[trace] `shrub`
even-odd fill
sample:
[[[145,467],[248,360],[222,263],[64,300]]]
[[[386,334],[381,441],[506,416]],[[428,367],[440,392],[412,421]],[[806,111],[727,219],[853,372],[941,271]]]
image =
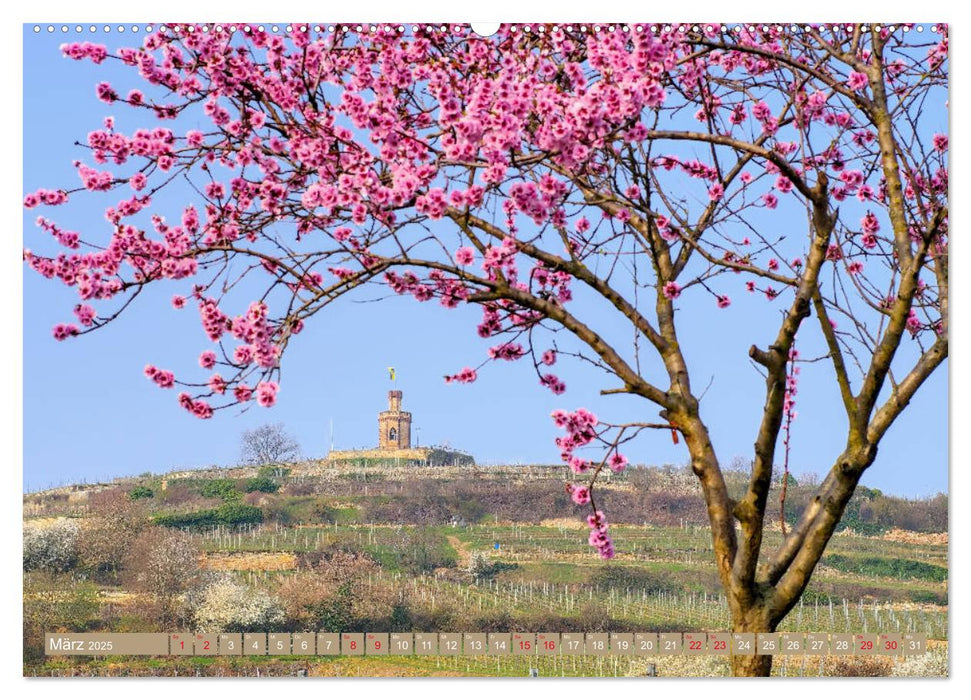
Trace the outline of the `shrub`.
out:
[[[183,513],[161,513],[153,516],[152,520],[155,524],[166,527],[190,529],[211,528],[219,524],[216,509],[203,510]]]
[[[259,476],[246,480],[244,490],[248,493],[258,492],[267,493],[273,493],[280,489],[278,484],[270,478],[265,476]]]
[[[23,530],[23,570],[41,569],[53,572],[65,571],[75,566],[78,560],[80,529],[77,523],[67,518],[59,518],[51,523],[42,525],[27,523]]]
[[[493,577],[496,572],[496,567],[487,553],[479,550],[471,552],[468,563],[465,568],[465,571],[473,581],[485,580]]]
[[[948,677],[949,673],[948,664],[948,654],[946,646],[939,646],[928,649],[924,654],[906,657],[892,668],[891,675],[897,677]]]
[[[353,609],[355,601],[355,596],[351,582],[344,582],[338,588],[334,596],[321,601],[311,607],[310,612],[314,620],[316,629],[327,632],[339,632],[353,629],[355,620]]]
[[[128,492],[129,497],[131,500],[150,499],[154,497],[154,491],[150,488],[146,486],[136,486]]]
[[[672,582],[654,572],[632,566],[605,564],[598,568],[591,578],[591,584],[598,588],[606,590],[611,588],[621,590],[631,589],[636,590],[645,590],[650,593],[669,592],[675,592],[683,590],[683,586]]]
[[[452,568],[456,566],[455,554],[443,536],[429,528],[416,528],[402,532],[399,539],[390,545],[376,545],[368,548],[369,553],[385,568],[395,571],[402,571],[413,574],[429,573],[439,568]]]
[[[215,509],[208,509],[183,513],[161,513],[154,516],[152,520],[156,525],[184,529],[194,529],[211,528],[218,525],[235,526],[261,523],[263,519],[263,512],[259,507],[235,501],[230,501]]]
[[[847,657],[837,657],[832,666],[828,668],[826,675],[833,677],[882,677],[890,675],[892,662],[889,657],[865,656],[849,656]]]
[[[247,495],[246,501],[254,497],[252,505],[262,504],[264,521],[275,522],[281,525],[287,526],[297,523],[302,522],[301,513],[304,509],[303,505],[290,499],[284,498],[270,498],[257,492]]]
[[[388,631],[395,632],[409,631],[413,629],[414,623],[413,617],[410,609],[407,603],[400,601],[393,605],[389,618]]]
[[[323,524],[332,524],[336,522],[339,516],[339,511],[328,503],[325,499],[319,499],[314,501],[310,509],[310,517],[312,522]]]
[[[73,574],[53,573],[47,570],[38,570],[23,574],[23,645],[24,661],[45,662],[44,639],[45,633],[62,629],[79,632],[84,632],[99,624],[101,620],[97,587],[90,582],[78,580]]]
[[[213,581],[206,586],[199,597],[199,603],[194,612],[194,618],[197,629],[202,632],[238,632],[271,630],[281,625],[284,620],[284,612],[280,601],[266,592],[246,586],[228,577],[222,577]]]
[[[239,497],[239,493],[236,488],[236,482],[225,477],[204,481],[199,490],[200,495],[211,498],[220,498],[224,500],[230,500]]]
[[[856,558],[838,554],[825,556],[821,563],[837,570],[861,574],[870,577],[878,576],[905,579],[915,579],[942,582],[947,580],[948,572],[946,568],[932,564],[912,560],[875,557]]]
[[[333,598],[338,586],[332,581],[311,572],[299,572],[282,580],[276,594],[281,602],[288,625],[293,630],[311,630],[317,628],[318,621],[316,613],[317,608]]]
[[[257,524],[263,521],[263,511],[258,507],[237,502],[228,502],[218,508],[216,512],[216,517],[219,523],[228,526],[235,526],[249,524]]]

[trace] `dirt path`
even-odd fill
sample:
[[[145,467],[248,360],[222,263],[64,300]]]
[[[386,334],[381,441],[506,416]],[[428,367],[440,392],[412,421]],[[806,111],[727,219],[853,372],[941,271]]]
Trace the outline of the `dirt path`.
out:
[[[467,547],[467,545],[454,535],[446,535],[446,538],[450,546],[456,551],[458,559],[458,568],[467,568],[470,556]]]

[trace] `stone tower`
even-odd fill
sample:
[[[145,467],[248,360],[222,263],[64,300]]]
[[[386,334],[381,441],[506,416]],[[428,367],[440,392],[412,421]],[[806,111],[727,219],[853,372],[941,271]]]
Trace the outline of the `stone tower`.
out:
[[[379,439],[378,448],[384,450],[401,450],[410,448],[411,414],[407,412],[401,411],[402,391],[398,390],[393,390],[388,393],[389,403],[388,410],[381,412],[378,417],[379,425]]]

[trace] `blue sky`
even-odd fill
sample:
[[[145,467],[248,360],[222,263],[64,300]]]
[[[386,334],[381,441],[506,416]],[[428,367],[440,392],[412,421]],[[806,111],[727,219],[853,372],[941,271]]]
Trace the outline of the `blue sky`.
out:
[[[49,333],[55,323],[70,320],[76,292],[24,270],[24,487],[29,489],[82,480],[92,481],[119,475],[235,462],[241,431],[267,421],[282,422],[298,438],[307,456],[322,456],[329,450],[331,422],[337,448],[365,447],[377,443],[376,413],[384,408],[389,384],[386,367],[395,366],[406,409],[413,412],[422,444],[448,443],[466,450],[485,463],[554,462],[557,456],[550,410],[585,406],[611,420],[655,420],[657,411],[643,400],[598,396],[610,384],[583,366],[559,367],[569,390],[558,398],[539,386],[531,367],[522,362],[488,366],[472,385],[445,385],[441,375],[479,364],[488,345],[474,334],[479,315],[475,308],[452,311],[402,298],[334,305],[312,320],[287,352],[278,406],[220,413],[211,421],[199,421],[177,407],[174,392],[158,390],[141,375],[145,363],[190,372],[205,341],[195,310],[174,311],[168,299],[188,286],[160,285],[139,298],[134,309],[102,331],[60,344]],[[85,154],[71,145],[114,113],[122,131],[135,126],[126,110],[109,107],[94,98],[95,83],[122,74],[121,88],[135,87],[125,71],[62,59],[57,48],[64,36],[33,33],[24,29],[24,191],[77,182],[71,161]],[[682,344],[693,368],[696,391],[712,381],[701,406],[723,463],[750,454],[763,399],[763,382],[745,355],[753,341],[763,346],[774,336],[774,319],[761,302],[734,289],[731,308],[712,315],[709,301],[684,297],[684,321],[691,321],[691,305],[705,303],[703,322],[682,325]],[[897,494],[925,495],[947,490],[947,366],[932,377],[885,439],[876,462],[863,482]],[[793,425],[792,471],[824,473],[842,447],[844,432],[837,392],[824,362],[803,369],[797,421]],[[39,212],[83,233],[95,226],[104,236],[103,198],[79,197],[67,207],[47,212],[35,210],[24,213],[24,245],[38,248],[43,237],[33,222]],[[663,432],[640,439],[628,452],[634,463],[683,464],[687,454]],[[92,40],[128,46],[134,38],[99,35]],[[624,326],[603,329],[607,336],[627,337]]]

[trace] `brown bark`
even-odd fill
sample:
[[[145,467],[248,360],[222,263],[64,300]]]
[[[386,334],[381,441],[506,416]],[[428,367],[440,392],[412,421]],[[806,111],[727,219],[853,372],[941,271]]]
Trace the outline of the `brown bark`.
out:
[[[746,633],[770,633],[775,631],[776,625],[768,617],[766,608],[760,602],[746,607],[744,611],[733,611],[732,631]],[[769,655],[760,655],[756,654],[746,655],[733,653],[730,659],[733,677],[768,677],[771,672],[773,657]]]
[[[766,655],[764,656],[758,655],[733,655],[731,658],[732,675],[736,677],[767,677],[771,675],[772,661],[774,657]]]

